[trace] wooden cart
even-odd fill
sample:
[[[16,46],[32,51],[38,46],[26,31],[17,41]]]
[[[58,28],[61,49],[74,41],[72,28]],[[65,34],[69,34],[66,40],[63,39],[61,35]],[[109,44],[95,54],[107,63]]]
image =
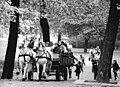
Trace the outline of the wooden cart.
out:
[[[60,54],[53,54],[53,59],[52,64],[51,71],[50,75],[55,75],[56,76],[56,80],[58,80],[58,82],[61,78],[61,77],[65,80],[67,80],[68,76],[68,71],[67,67],[71,66],[72,64],[73,66],[73,59],[71,55],[71,54],[66,53],[62,53]]]

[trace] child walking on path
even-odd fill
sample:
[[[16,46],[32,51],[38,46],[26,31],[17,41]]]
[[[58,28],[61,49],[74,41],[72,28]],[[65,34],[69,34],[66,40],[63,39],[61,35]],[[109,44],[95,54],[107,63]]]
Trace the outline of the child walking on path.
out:
[[[80,58],[83,64],[85,65],[85,58],[81,55],[80,54]]]
[[[113,60],[113,64],[112,64],[114,76],[115,81],[117,78],[117,72],[119,68],[119,66],[116,60]]]
[[[97,60],[92,60],[92,71],[94,74],[94,80],[96,80],[98,68],[98,64]]]
[[[81,71],[83,72],[83,69],[82,64],[79,60],[78,63],[76,65],[76,71],[75,69],[76,75],[78,78],[79,79]]]

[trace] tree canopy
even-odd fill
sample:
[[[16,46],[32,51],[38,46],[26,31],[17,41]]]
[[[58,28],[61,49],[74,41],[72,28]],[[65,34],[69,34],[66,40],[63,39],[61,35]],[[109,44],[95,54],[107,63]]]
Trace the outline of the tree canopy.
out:
[[[78,28],[76,29],[73,28],[73,32],[75,29],[75,32],[82,31],[86,32],[90,31],[94,28],[97,33],[100,33],[101,29],[101,26],[104,31],[105,27],[104,25],[106,24],[108,15],[109,7],[109,2],[104,0],[67,0],[45,0],[46,7],[45,12],[47,13],[47,17],[50,23],[50,29],[55,32],[59,32],[57,31],[61,29],[66,30],[62,27],[66,24],[70,24],[75,26],[77,25],[81,25],[75,28]],[[31,27],[33,27],[35,29],[41,28],[39,23],[40,19],[39,18],[41,14],[40,9],[41,0],[21,0],[20,5],[20,7],[19,8],[9,5],[11,4],[10,0],[5,0],[7,1],[1,1],[0,6],[1,21],[5,20],[4,21],[5,23],[9,23],[9,21],[15,21],[14,11],[19,12],[20,16],[20,29],[22,29],[22,31],[26,31],[32,29]],[[86,25],[91,25],[90,28],[88,28],[85,29],[85,26],[90,27]],[[82,29],[78,27],[83,26],[84,26],[84,28]],[[91,29],[89,30],[87,29]]]

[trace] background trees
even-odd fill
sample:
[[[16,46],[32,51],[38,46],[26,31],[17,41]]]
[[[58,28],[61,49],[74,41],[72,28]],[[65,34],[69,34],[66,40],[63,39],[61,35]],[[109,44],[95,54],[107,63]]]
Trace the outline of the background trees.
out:
[[[72,36],[79,37],[81,35],[83,35],[83,37],[86,43],[84,44],[86,44],[84,48],[85,48],[84,52],[88,51],[87,50],[87,41],[88,43],[91,38],[97,39],[102,41],[103,39],[103,34],[105,30],[108,15],[109,7],[109,2],[98,0],[92,0],[94,1],[88,0],[73,0],[75,1],[69,0],[49,0],[51,1],[46,0],[46,1],[48,8],[47,10],[49,15],[54,18],[54,21],[56,20],[59,25],[57,26],[56,25],[56,21],[54,25],[54,23],[53,24],[51,28],[55,25],[56,27],[54,30],[60,29],[68,34],[69,37],[74,37]],[[74,27],[69,27],[72,26],[73,26],[74,24]],[[72,31],[72,35],[71,33]],[[60,28],[57,28],[58,27]]]

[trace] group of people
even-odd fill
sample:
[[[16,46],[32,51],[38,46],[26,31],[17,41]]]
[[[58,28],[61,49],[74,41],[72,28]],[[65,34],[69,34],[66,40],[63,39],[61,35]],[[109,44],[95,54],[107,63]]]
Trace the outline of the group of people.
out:
[[[92,71],[94,74],[94,80],[95,80],[97,76],[98,67],[98,63],[101,53],[101,51],[99,47],[100,46],[96,46],[96,48],[91,47],[89,51],[89,61],[93,62],[92,63]]]
[[[77,58],[74,56],[72,50],[71,52],[71,48],[70,48],[66,45],[68,44],[62,41],[60,41],[60,42],[56,44],[56,45],[52,47],[52,52],[55,53],[66,53],[71,54],[74,61],[72,62],[75,63],[75,61],[78,63],[74,64],[76,67],[76,71],[75,69],[76,75],[78,78],[79,80],[80,72],[83,72],[83,65],[85,65],[85,59],[82,54],[81,56],[80,54],[79,58]],[[94,79],[96,79],[98,68],[98,63],[101,53],[101,51],[99,47],[100,46],[96,46],[96,48],[91,47],[89,51],[89,61],[93,62],[92,63],[92,71],[94,74]],[[42,43],[41,42],[39,38],[34,39],[36,38],[31,38],[31,40],[30,40],[28,45],[27,46],[35,52],[37,53],[37,50],[43,50],[43,48],[35,49],[34,46],[37,42],[38,40],[39,44],[40,45],[44,45],[41,47],[45,47],[45,45],[48,46],[51,44],[47,43],[44,44]],[[114,60],[112,65],[113,69],[114,77],[116,78],[114,78],[116,81],[117,77],[117,72],[119,68],[119,66],[116,60]],[[70,67],[72,66],[68,67],[69,74],[69,78],[71,78],[72,72],[72,67]],[[36,66],[35,61],[37,60],[32,59],[34,60],[34,64],[33,62],[35,68],[34,68],[36,71]],[[37,40],[36,42],[34,41]]]
[[[76,70],[75,71],[76,75],[78,78],[79,80],[80,72],[83,72],[83,65],[85,65],[84,57],[81,55],[80,54],[80,58],[76,58],[73,54],[73,51],[72,53],[71,48],[70,48],[66,45],[68,44],[62,41],[61,41],[57,44],[56,44],[53,50],[54,53],[66,53],[70,54],[73,59],[73,63],[75,67],[76,65]],[[69,74],[69,78],[73,77],[71,76],[72,74],[72,66],[69,66],[68,68]]]
[[[91,59],[92,65],[92,71],[94,74],[94,80],[96,80],[98,68],[98,62],[101,54],[101,50],[100,50],[99,46],[96,46],[96,48],[91,47],[90,51],[89,52],[89,62]],[[112,67],[113,68],[114,80],[118,79],[117,78],[117,73],[119,69],[119,66],[116,60],[113,60]]]
[[[63,41],[59,41],[58,44],[57,42],[53,48],[53,52],[56,53],[67,53],[70,49],[69,47],[68,49],[67,43]]]
[[[89,51],[89,61],[92,60],[90,61],[95,60],[99,60],[101,54],[101,50],[100,50],[99,46],[96,46],[96,48],[91,47]]]

